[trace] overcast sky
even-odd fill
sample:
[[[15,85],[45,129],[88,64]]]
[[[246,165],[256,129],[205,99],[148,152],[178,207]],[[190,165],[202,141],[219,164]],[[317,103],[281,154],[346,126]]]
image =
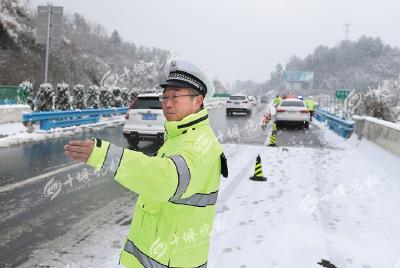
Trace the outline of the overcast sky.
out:
[[[64,6],[66,12],[70,13],[77,12],[84,15],[90,21],[96,21],[104,26],[110,34],[116,28],[124,40],[133,41],[138,46],[142,45],[166,49],[197,64],[213,78],[217,77],[224,83],[250,79],[255,81],[262,82],[269,78],[269,74],[278,62],[285,63],[293,54],[303,57],[311,53],[318,45],[322,44],[330,47],[336,45],[345,38],[345,23],[351,24],[349,38],[354,41],[363,35],[382,38],[385,43],[395,46],[400,46],[400,2],[396,0],[381,0],[377,1],[363,0],[206,0],[59,0],[52,0],[51,4]],[[39,4],[46,4],[48,0],[29,0],[30,4],[34,7]]]

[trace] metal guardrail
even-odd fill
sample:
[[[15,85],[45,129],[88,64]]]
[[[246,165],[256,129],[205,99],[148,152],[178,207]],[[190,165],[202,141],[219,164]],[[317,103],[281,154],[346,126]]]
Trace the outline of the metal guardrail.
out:
[[[339,135],[345,138],[349,138],[351,135],[353,131],[354,127],[354,122],[348,121],[345,120],[338,117],[331,113],[322,110],[318,108],[314,111],[314,116],[317,120],[321,122],[325,122],[326,121],[330,129],[332,130]]]
[[[23,114],[22,122],[26,125],[39,121],[41,130],[49,130],[52,128],[61,127],[65,127],[99,122],[100,115],[122,114],[128,112],[128,107],[113,107],[115,108],[94,109],[74,110],[60,111],[56,111],[24,113]]]

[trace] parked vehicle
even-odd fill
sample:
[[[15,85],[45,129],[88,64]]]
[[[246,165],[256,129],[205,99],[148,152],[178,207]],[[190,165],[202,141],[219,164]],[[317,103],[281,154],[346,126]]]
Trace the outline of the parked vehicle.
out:
[[[136,98],[128,111],[123,129],[123,133],[129,144],[135,146],[142,140],[154,140],[163,142],[164,136],[164,126],[165,118],[163,114],[161,101],[159,99],[160,93],[147,93],[145,94],[139,94],[137,98]]]
[[[301,125],[307,128],[309,127],[310,115],[308,110],[304,102],[305,101],[300,100],[296,98],[285,98],[282,102],[277,108],[275,117],[275,121],[277,125],[282,125],[280,124],[287,123]]]

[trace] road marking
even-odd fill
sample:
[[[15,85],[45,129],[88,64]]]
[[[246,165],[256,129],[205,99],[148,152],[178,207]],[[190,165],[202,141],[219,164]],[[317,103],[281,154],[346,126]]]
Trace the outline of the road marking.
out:
[[[23,181],[16,183],[0,187],[0,193],[7,191],[13,190],[16,188],[22,187],[23,186],[40,180],[51,176],[59,173],[65,171],[84,165],[84,163],[75,163],[75,164],[55,170],[39,175]]]

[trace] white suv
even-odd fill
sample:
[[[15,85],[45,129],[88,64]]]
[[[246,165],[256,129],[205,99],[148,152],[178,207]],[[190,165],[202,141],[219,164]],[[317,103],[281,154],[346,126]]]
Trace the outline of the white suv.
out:
[[[129,144],[133,146],[136,146],[140,140],[157,140],[163,143],[164,137],[164,126],[165,118],[163,114],[161,101],[159,99],[160,93],[147,93],[143,94],[139,94],[135,102],[128,111],[126,120],[123,129],[123,133]]]
[[[245,113],[248,115],[250,115],[252,111],[252,107],[253,105],[252,103],[246,95],[231,95],[227,101],[226,106],[226,115],[228,116],[233,115],[234,112],[240,112]]]

